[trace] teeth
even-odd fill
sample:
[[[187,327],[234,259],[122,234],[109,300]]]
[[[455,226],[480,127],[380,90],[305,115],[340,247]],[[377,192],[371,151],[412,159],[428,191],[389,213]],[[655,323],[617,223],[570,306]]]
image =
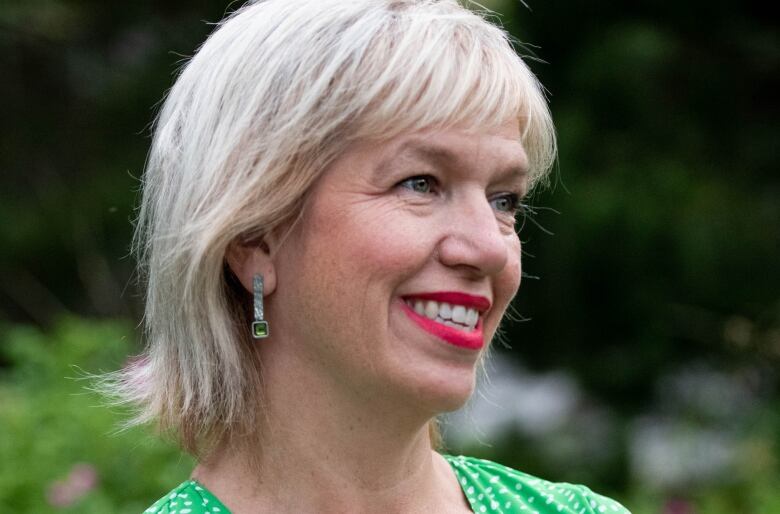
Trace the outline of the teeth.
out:
[[[466,307],[459,305],[457,305],[452,309],[451,318],[453,321],[461,324],[465,324],[466,318]],[[443,307],[439,310],[443,312]],[[442,317],[447,317],[442,314]]]
[[[437,302],[432,301],[428,301],[425,305],[425,311],[424,313],[427,318],[431,319],[435,319],[437,315],[439,310]]]
[[[475,328],[479,318],[479,312],[475,309],[466,307],[462,305],[452,305],[445,302],[440,302],[420,300],[412,300],[410,299],[405,302],[418,314],[427,317],[427,318],[452,327],[465,330],[472,330]]]
[[[471,326],[476,326],[478,319],[479,315],[477,311],[473,309],[468,309],[466,315],[466,317],[465,324]]]

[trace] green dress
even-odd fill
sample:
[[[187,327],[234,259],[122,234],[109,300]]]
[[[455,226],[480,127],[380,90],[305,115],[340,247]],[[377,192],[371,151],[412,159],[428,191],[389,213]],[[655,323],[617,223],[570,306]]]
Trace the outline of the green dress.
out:
[[[474,513],[504,514],[631,514],[621,504],[595,493],[584,486],[565,483],[552,483],[490,461],[470,457],[443,455],[455,472]],[[144,514],[230,514],[229,509],[204,487],[194,480],[188,480],[183,483],[152,505]]]

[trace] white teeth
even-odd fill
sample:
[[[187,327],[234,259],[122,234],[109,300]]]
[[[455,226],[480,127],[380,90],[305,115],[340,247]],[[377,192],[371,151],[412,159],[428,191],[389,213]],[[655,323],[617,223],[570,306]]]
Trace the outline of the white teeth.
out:
[[[410,299],[405,302],[418,314],[446,325],[465,330],[473,330],[477,325],[479,318],[479,312],[473,308],[467,308],[461,305],[454,305],[444,302],[440,302],[420,300],[412,300]]]
[[[471,326],[476,326],[478,319],[479,315],[477,311],[473,309],[468,309],[466,315],[466,317],[465,324]]]
[[[465,324],[466,318],[466,307],[459,305],[457,305],[452,309],[451,318],[453,321],[461,324]],[[441,316],[444,317],[446,316]]]
[[[439,309],[437,302],[433,301],[428,301],[425,306],[425,316],[431,320],[435,319],[438,313]]]

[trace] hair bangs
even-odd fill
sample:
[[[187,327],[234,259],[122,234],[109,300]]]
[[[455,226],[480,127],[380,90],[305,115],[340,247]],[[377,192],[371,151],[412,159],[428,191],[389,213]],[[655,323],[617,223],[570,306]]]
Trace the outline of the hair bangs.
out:
[[[468,131],[494,128],[516,119],[520,125],[521,139],[528,156],[532,184],[544,178],[552,165],[556,151],[554,128],[541,85],[511,45],[506,33],[498,27],[485,23],[477,13],[461,12],[457,15],[425,19],[404,20],[404,28],[397,33],[379,32],[376,39],[383,42],[379,48],[371,48],[364,59],[365,66],[356,66],[353,71],[359,76],[346,79],[373,93],[363,112],[358,116],[360,126],[353,134],[359,138],[386,139],[405,133],[431,129],[461,128]],[[420,30],[410,30],[410,25],[421,24]]]

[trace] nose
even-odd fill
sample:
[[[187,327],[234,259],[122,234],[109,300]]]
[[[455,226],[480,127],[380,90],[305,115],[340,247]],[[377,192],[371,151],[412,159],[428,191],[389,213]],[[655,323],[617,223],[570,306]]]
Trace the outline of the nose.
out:
[[[447,218],[444,222],[446,227],[446,235],[439,241],[438,258],[446,266],[461,269],[477,277],[495,275],[502,271],[507,264],[510,250],[509,237],[516,237],[513,228],[502,227],[491,205],[483,194],[473,194],[468,201],[453,202],[451,208],[447,209]]]

